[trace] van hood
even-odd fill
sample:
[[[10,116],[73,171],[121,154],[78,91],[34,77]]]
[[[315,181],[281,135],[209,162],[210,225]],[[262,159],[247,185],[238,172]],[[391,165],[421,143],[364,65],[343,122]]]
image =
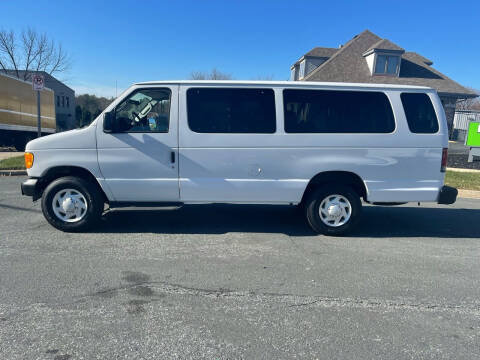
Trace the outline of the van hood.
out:
[[[37,150],[66,149],[89,149],[96,148],[96,133],[95,135],[96,126],[93,124],[85,128],[77,129],[53,134],[38,138],[27,143],[26,147],[26,151]]]

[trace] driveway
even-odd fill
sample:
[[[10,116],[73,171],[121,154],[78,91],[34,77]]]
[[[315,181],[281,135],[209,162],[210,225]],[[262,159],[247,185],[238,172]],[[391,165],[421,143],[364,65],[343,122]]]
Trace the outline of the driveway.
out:
[[[468,155],[469,149],[469,148],[465,146],[464,142],[450,141],[449,142],[448,147],[448,151],[449,155],[451,154],[460,155],[460,154],[464,155]]]
[[[0,177],[0,359],[103,359],[126,358],[290,359],[294,358],[351,359],[472,359],[480,357],[480,200],[460,199],[453,207],[429,204],[388,207],[365,206],[361,227],[351,237],[339,238],[312,235],[299,212],[294,207],[273,206],[196,205],[175,210],[143,211],[118,211],[107,214],[98,228],[91,233],[71,234],[59,232],[45,222],[38,204],[19,194],[20,177]]]

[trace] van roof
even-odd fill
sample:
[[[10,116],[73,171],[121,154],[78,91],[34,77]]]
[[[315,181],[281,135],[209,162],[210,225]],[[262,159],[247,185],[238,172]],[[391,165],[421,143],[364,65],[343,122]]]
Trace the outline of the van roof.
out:
[[[401,89],[412,90],[434,90],[433,88],[422,86],[404,85],[382,84],[349,83],[343,82],[324,82],[302,81],[261,81],[231,80],[163,80],[161,81],[152,81],[135,83],[134,85],[155,85],[168,84],[191,85],[258,85],[275,86],[298,87],[321,87],[364,88],[391,89],[397,90]]]

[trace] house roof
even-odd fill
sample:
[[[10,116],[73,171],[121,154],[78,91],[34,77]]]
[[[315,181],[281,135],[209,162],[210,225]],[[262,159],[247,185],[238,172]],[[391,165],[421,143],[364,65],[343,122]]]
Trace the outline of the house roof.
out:
[[[426,58],[415,52],[407,52],[404,54],[408,54],[408,56],[418,62],[422,62],[429,66],[433,65],[433,61],[430,60]]]
[[[339,50],[338,48],[319,47],[315,47],[309,51],[293,64],[291,67],[292,68],[297,65],[306,57],[312,57],[329,58]]]
[[[388,40],[382,39],[368,30],[366,30],[348,41],[344,46],[340,48],[326,61],[310,73],[305,76],[305,81],[338,82],[373,83],[426,86],[436,89],[439,94],[458,97],[474,97],[479,96],[474,91],[464,87],[446,76],[429,65],[433,64],[430,60],[414,52],[406,52],[402,54],[402,58],[399,76],[383,75],[376,75],[372,76],[368,67],[367,63],[363,54],[369,50],[378,46],[396,47],[402,49]]]
[[[26,81],[31,81],[31,76],[36,73],[40,73],[44,75],[46,85],[52,85],[52,82],[67,89],[72,92],[76,92],[75,91],[64,83],[48,73],[44,71],[29,71],[25,76],[25,71],[26,70],[18,70],[18,74],[23,78],[24,74],[26,79]],[[9,69],[5,70],[9,75],[16,76],[17,71],[13,69]]]
[[[315,47],[304,55],[305,56],[324,57],[330,57],[336,52],[340,49],[336,48],[318,47],[317,47]]]
[[[367,51],[368,52],[372,50],[382,50],[395,51],[404,52],[404,49],[397,45],[386,39],[381,39],[370,47]]]

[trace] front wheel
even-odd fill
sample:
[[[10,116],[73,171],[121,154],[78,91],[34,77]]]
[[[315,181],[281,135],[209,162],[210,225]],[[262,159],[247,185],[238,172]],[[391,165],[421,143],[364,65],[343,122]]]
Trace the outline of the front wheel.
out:
[[[49,184],[45,190],[42,197],[42,210],[45,217],[51,225],[60,230],[68,232],[84,231],[92,227],[100,218],[103,211],[104,204],[103,197],[96,185],[83,179],[75,177],[62,177]]]
[[[327,235],[340,236],[346,234],[357,224],[361,214],[362,204],[359,196],[350,186],[336,185],[331,184],[320,187],[311,193],[306,202],[305,207],[305,211],[308,222],[310,226],[315,232]]]

